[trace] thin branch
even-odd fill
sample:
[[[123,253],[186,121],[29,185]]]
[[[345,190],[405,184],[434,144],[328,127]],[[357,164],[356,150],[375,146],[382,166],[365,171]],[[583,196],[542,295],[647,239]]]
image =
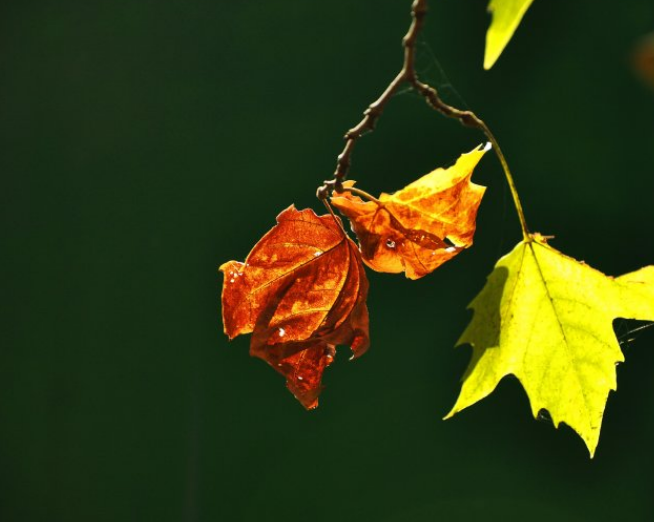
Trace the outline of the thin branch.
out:
[[[422,96],[432,108],[444,115],[458,120],[462,125],[480,130],[491,143],[500,162],[509,186],[518,215],[524,239],[529,242],[531,238],[514,180],[505,157],[495,137],[486,124],[471,111],[458,109],[442,101],[436,89],[419,79],[415,67],[416,42],[424,23],[428,8],[428,0],[414,0],[411,8],[412,20],[408,31],[403,39],[404,57],[402,68],[379,97],[365,110],[363,119],[343,136],[346,141],[343,151],[339,154],[333,179],[327,181],[317,190],[317,196],[324,201],[328,197],[330,190],[344,191],[342,183],[348,173],[351,163],[352,152],[359,138],[369,131],[373,130],[387,103],[404,83],[408,83]]]
[[[379,97],[364,112],[364,117],[358,124],[347,131],[344,137],[346,141],[345,147],[338,157],[334,178],[336,182],[336,188],[340,191],[340,185],[347,175],[351,162],[352,152],[357,141],[365,132],[374,130],[377,121],[383,112],[386,105],[403,83],[409,82],[416,77],[415,70],[415,54],[416,40],[422,26],[426,12],[427,4],[426,0],[415,0],[412,7],[412,22],[407,33],[403,38],[404,54],[404,60],[402,68]]]

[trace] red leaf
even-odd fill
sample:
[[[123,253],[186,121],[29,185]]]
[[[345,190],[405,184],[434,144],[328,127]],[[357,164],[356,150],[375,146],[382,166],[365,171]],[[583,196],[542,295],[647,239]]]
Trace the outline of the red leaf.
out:
[[[287,387],[308,410],[317,406],[323,371],[333,361],[336,345],[350,345],[355,358],[364,353],[369,346],[367,298],[368,285],[358,248],[344,233],[339,222],[331,215],[318,216],[310,209],[299,211],[291,205],[277,217],[277,223],[254,247],[244,262],[229,261],[219,268],[223,273],[222,310],[225,333],[231,338],[251,332],[250,354],[264,360],[287,379]]]

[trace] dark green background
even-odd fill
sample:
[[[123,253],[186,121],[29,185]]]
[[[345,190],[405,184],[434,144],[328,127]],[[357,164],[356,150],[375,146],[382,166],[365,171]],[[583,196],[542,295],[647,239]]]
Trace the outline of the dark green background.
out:
[[[532,420],[525,395],[516,379],[506,379],[491,397],[446,422],[440,420],[454,402],[470,348],[452,348],[471,315],[464,308],[482,286],[496,259],[520,239],[517,221],[496,159],[488,153],[474,177],[489,188],[480,212],[475,247],[421,281],[370,273],[371,350],[352,364],[344,348],[326,375],[320,409],[307,413],[284,388],[282,377],[248,354],[248,337],[228,343],[220,322],[218,264],[242,258],[288,204],[322,210],[313,193],[320,181],[331,175],[343,135],[398,70],[401,60],[400,40],[408,25],[409,0],[254,1],[150,0],[3,2],[0,8],[0,185],[2,290],[0,366],[0,521],[231,521],[616,520],[653,520],[654,328],[624,346],[628,362],[618,368],[619,392],[609,397],[600,444],[594,461],[569,427],[554,430],[547,420]],[[532,229],[556,236],[553,246],[610,274],[621,274],[654,262],[654,94],[633,75],[628,57],[636,39],[654,29],[653,1],[537,0],[494,70],[482,72],[484,34],[488,21],[483,0],[434,0],[421,47],[420,69],[454,104],[466,103],[491,125],[512,165]],[[482,136],[430,111],[418,97],[406,92],[394,98],[375,133],[364,138],[356,149],[352,177],[370,192],[392,191],[482,142]],[[456,95],[428,55],[431,49],[457,89]],[[635,325],[616,322],[622,334]]]

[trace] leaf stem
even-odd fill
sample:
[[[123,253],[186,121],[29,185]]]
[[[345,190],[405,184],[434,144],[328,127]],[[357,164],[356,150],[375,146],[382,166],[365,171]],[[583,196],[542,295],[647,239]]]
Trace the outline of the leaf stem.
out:
[[[343,225],[342,221],[337,217],[332,208],[327,198],[321,198],[321,200],[331,215],[335,222],[339,227],[344,237],[348,237]]]
[[[370,194],[362,190],[355,187],[351,187],[343,186],[341,192],[350,192],[356,195],[373,202],[377,204],[378,206],[383,207],[383,203],[379,200]]]
[[[476,114],[468,110],[460,110],[447,104],[441,100],[436,89],[416,78],[411,83],[418,93],[423,96],[429,105],[434,109],[447,117],[457,119],[462,125],[480,130],[490,142],[497,157],[501,165],[511,193],[520,223],[524,240],[531,241],[531,234],[527,225],[522,206],[515,183],[506,159],[502,151],[496,138],[484,121],[479,118]]]
[[[514,203],[519,220],[524,240],[528,242],[531,241],[531,235],[525,218],[523,209],[517,190],[514,179],[511,172],[506,159],[501,149],[497,140],[488,127],[484,122],[480,120],[482,131],[491,143],[504,172]]]
[[[443,102],[435,88],[419,80],[415,67],[416,40],[424,24],[428,8],[428,0],[413,0],[411,11],[412,19],[410,27],[402,41],[404,49],[404,61],[401,69],[379,97],[364,112],[364,117],[358,124],[347,131],[344,137],[346,141],[343,151],[339,154],[333,179],[327,181],[317,190],[317,198],[324,200],[328,197],[330,189],[340,192],[347,189],[356,194],[354,190],[343,187],[342,183],[348,173],[351,163],[352,152],[359,138],[367,132],[373,130],[386,105],[402,84],[408,83],[421,95],[432,108],[444,115],[458,120],[462,125],[480,130],[491,143],[501,165],[509,187],[519,219],[524,241],[532,241],[514,180],[505,157],[496,138],[485,123],[471,111],[458,109]],[[360,191],[362,196],[375,201],[373,197]]]

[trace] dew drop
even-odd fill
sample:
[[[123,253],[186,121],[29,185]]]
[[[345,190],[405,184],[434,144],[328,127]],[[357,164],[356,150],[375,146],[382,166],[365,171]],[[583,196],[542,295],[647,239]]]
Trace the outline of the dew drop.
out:
[[[396,244],[392,239],[388,239],[386,242],[386,245],[387,247],[392,249],[395,248]]]
[[[299,381],[303,381],[304,380],[302,376],[299,376],[297,377]]]
[[[283,337],[285,334],[286,333],[284,328],[279,328],[278,335],[281,337]]]
[[[456,251],[456,248],[452,246],[449,247],[444,250],[448,253],[451,253]]]
[[[230,283],[234,283],[235,281],[234,277],[233,279],[232,277],[230,280]]]
[[[320,257],[318,256],[322,255],[323,252],[321,251],[318,251],[314,252],[314,257]]]

